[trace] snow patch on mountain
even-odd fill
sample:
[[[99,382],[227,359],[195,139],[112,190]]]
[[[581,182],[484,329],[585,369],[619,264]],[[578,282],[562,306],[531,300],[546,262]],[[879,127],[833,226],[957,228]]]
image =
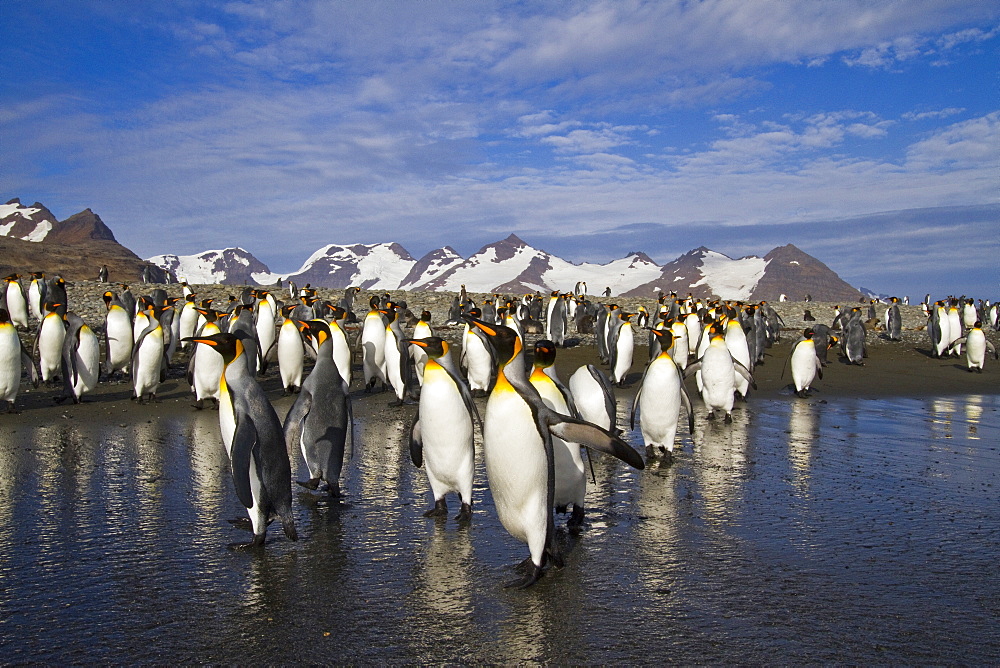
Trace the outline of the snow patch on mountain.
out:
[[[735,260],[715,251],[706,251],[703,255],[701,266],[702,279],[690,284],[691,289],[703,284],[722,299],[737,300],[747,300],[765,273],[768,262],[762,258],[750,256]]]

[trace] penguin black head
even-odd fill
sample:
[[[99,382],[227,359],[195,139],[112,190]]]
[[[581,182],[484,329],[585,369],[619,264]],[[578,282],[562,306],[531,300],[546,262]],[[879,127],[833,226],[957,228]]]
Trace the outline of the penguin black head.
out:
[[[674,337],[672,333],[669,329],[653,329],[651,331],[653,335],[657,337],[662,351],[668,350],[673,344]]]
[[[243,353],[244,348],[242,343],[237,336],[231,333],[225,332],[203,337],[185,337],[182,341],[189,341],[206,344],[212,347],[223,356],[224,362],[228,365]]]
[[[522,345],[519,337],[514,330],[506,326],[487,323],[465,315],[466,321],[472,326],[486,334],[490,343],[496,352],[501,366],[506,365],[522,351]]]
[[[449,345],[447,341],[435,336],[436,337],[428,337],[420,339],[406,339],[404,342],[421,347],[430,359],[437,359],[445,355],[449,349]]]
[[[421,312],[420,320],[424,322],[430,322],[432,317],[431,313],[427,310],[426,309]]]
[[[9,312],[4,308],[0,308],[0,325],[11,324],[11,321],[9,316]]]
[[[298,321],[300,331],[306,334],[316,342],[317,348],[321,347],[323,343],[331,338],[331,331],[329,326],[325,321],[319,320],[311,320],[309,321]]]
[[[535,367],[542,368],[550,367],[555,361],[557,348],[553,341],[542,339],[535,342],[534,353],[534,359],[533,363]]]
[[[213,309],[208,308],[196,307],[196,311],[200,314],[206,318],[206,321],[211,323],[217,321],[219,313]]]
[[[810,328],[806,328],[803,333],[803,337],[808,340],[812,339],[814,335],[814,331],[811,327]]]

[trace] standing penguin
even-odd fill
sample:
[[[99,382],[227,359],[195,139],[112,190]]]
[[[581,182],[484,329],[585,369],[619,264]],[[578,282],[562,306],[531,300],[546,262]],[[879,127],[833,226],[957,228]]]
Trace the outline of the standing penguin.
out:
[[[886,311],[886,322],[887,338],[892,341],[902,341],[901,331],[902,325],[898,298],[892,296],[891,302]]]
[[[74,403],[81,404],[83,394],[92,390],[97,386],[100,374],[100,342],[97,336],[85,322],[76,313],[67,313],[66,319],[68,326],[64,340],[61,364],[61,372],[65,390],[64,395],[56,400],[61,401],[71,397]]]
[[[104,346],[105,356],[104,369],[105,375],[109,378],[117,372],[127,372],[132,359],[133,343],[132,324],[130,316],[125,307],[115,293],[107,290],[103,296],[107,311],[105,317]]]
[[[997,356],[997,351],[993,344],[987,340],[982,328],[982,322],[977,320],[967,332],[965,336],[953,342],[949,353],[965,344],[968,371],[982,373],[987,350],[993,353],[995,360]]]
[[[558,414],[547,407],[527,378],[522,356],[522,341],[511,328],[470,319],[470,324],[487,335],[499,363],[497,380],[488,400],[484,422],[483,448],[490,487],[501,523],[513,537],[527,544],[530,552],[530,572],[522,579],[507,586],[528,587],[541,577],[548,562],[561,566],[562,560],[555,544],[553,513],[555,486],[552,435],[611,454],[638,469],[645,468],[641,456],[620,438],[590,423]]]
[[[804,398],[807,396],[812,382],[817,375],[822,380],[822,364],[817,354],[816,343],[814,339],[814,332],[812,328],[806,328],[803,334],[803,338],[794,344],[791,352],[790,359],[792,376],[797,396]]]
[[[376,382],[381,380],[382,390],[386,388],[387,383],[385,367],[385,352],[386,324],[383,311],[378,308],[378,297],[373,295],[370,299],[370,309],[364,320],[362,330],[361,339],[365,392],[371,392]]]
[[[323,481],[327,484],[327,492],[332,497],[340,497],[340,477],[345,459],[350,461],[353,451],[353,425],[352,408],[347,384],[341,375],[333,358],[331,334],[329,325],[320,319],[299,323],[301,330],[315,341],[317,349],[316,365],[302,384],[300,393],[286,416],[283,430],[286,448],[300,447],[310,478],[297,484],[315,491]]]
[[[570,376],[569,387],[577,409],[581,418],[613,433],[617,433],[617,416],[615,396],[612,383],[604,373],[594,365],[589,364],[580,367]]]
[[[391,303],[386,315],[388,320],[385,330],[385,346],[384,353],[386,378],[396,394],[396,400],[389,405],[400,406],[407,402],[407,389],[409,377],[409,357],[407,346],[403,341],[404,337],[399,319],[399,309]]]
[[[352,380],[352,352],[343,325],[349,313],[339,306],[329,308],[330,316],[328,324],[330,331],[332,356],[345,383],[350,387]]]
[[[206,337],[193,337],[193,341],[214,346],[225,360],[225,369],[220,380],[220,428],[222,439],[230,458],[237,497],[248,512],[254,537],[250,543],[229,545],[234,549],[257,548],[264,546],[267,526],[276,517],[280,518],[286,536],[292,540],[298,540],[291,509],[291,471],[282,426],[266,395],[251,373],[247,364],[242,358],[246,353],[241,339],[231,333],[221,333]]]
[[[473,418],[483,426],[467,385],[458,375],[450,358],[449,343],[438,337],[424,337],[406,340],[408,344],[420,348],[428,355],[423,371],[423,379],[417,414],[411,430],[410,443],[410,455],[415,467],[425,466],[434,499],[434,507],[424,513],[424,517],[447,517],[446,495],[452,491],[460,496],[461,509],[456,519],[462,522],[472,520],[472,491],[475,462]]]
[[[465,368],[470,390],[473,396],[486,396],[493,383],[493,375],[496,365],[493,358],[493,348],[489,345],[487,336],[480,330],[467,323],[463,335],[460,365]],[[478,318],[480,314],[479,309],[472,309],[469,315],[474,318]]]
[[[284,395],[298,392],[302,384],[302,378],[304,366],[305,348],[297,322],[293,319],[295,310],[300,307],[292,304],[282,307],[283,322],[279,330],[277,345],[277,356]]]
[[[428,354],[424,347],[415,344],[411,344],[409,349],[411,358],[413,360],[415,373],[419,383],[422,387],[423,381],[423,373],[428,358]],[[421,339],[433,337],[434,333],[430,325],[431,313],[427,310],[423,310],[419,320],[414,327],[413,339]]]
[[[255,332],[258,343],[261,374],[266,372],[272,348],[276,343],[277,335],[276,319],[277,315],[273,296],[267,290],[256,290],[252,293],[257,299],[255,314]]]
[[[853,307],[843,329],[842,350],[849,364],[864,366],[863,358],[866,357],[866,329],[862,321],[860,308]]]
[[[40,323],[33,348],[38,352],[41,377],[44,382],[51,384],[61,368],[62,353],[66,330],[65,316],[66,310],[65,304],[49,302],[43,307],[45,314]]]
[[[184,340],[196,335],[199,321],[199,313],[197,309],[196,294],[192,292],[186,295],[178,320],[179,324],[177,334],[178,339],[181,343],[181,347],[185,349],[191,345],[190,341]]]
[[[164,329],[157,317],[153,316],[148,319],[149,323],[139,336],[134,344],[131,362],[131,371],[133,380],[134,392],[133,399],[142,404],[147,396],[152,401],[156,401],[156,393],[160,384],[165,380],[166,369]],[[155,310],[151,306],[148,313],[155,314]]]
[[[735,360],[718,325],[713,325],[707,332],[709,342],[704,352],[697,362],[687,367],[685,377],[700,372],[700,387],[703,401],[709,410],[709,419],[714,419],[716,410],[722,410],[725,414],[725,423],[732,423],[731,413],[734,401],[735,376],[738,372],[752,387],[756,388],[749,371],[743,364]]]
[[[109,271],[107,265],[102,265],[98,273],[98,281],[102,283],[107,283],[109,280]]]
[[[635,417],[638,412],[640,419],[640,427],[647,450],[647,456],[652,456],[655,447],[664,455],[668,464],[672,459],[679,415],[682,405],[687,414],[689,433],[694,434],[694,419],[690,399],[683,384],[683,371],[667,351],[674,349],[673,335],[667,330],[652,330],[660,342],[661,351],[657,357],[651,360],[644,371],[640,386],[633,401],[631,417],[631,428],[635,429]],[[687,342],[683,347],[683,354],[687,354]]]
[[[612,322],[610,315],[608,326],[615,328],[609,343],[610,360],[612,380],[617,386],[623,386],[628,373],[632,365],[634,350],[634,337],[632,327],[629,321],[632,314],[628,313],[623,313]]]
[[[573,511],[567,525],[571,531],[576,532],[582,527],[585,515],[584,502],[586,491],[586,474],[579,443],[568,442],[556,436],[552,436],[555,485],[553,504],[557,513],[566,513],[569,504],[573,504]],[[545,405],[557,413],[577,417],[577,412],[569,390],[559,382],[553,367],[556,355],[556,347],[553,341],[539,340],[535,345],[533,368],[528,380],[538,392]]]
[[[34,386],[38,386],[40,378],[32,358],[25,349],[6,309],[0,307],[0,400],[7,403],[7,412],[15,412],[15,400],[19,390],[22,373],[27,372],[29,380]]]
[[[28,302],[22,286],[19,280],[21,275],[15,273],[4,278],[5,284],[5,288],[3,298],[6,302],[6,307],[8,311],[11,322],[26,330],[28,326]]]
[[[187,378],[196,399],[194,407],[199,410],[203,409],[205,399],[211,399],[218,408],[220,397],[220,381],[224,366],[223,359],[213,345],[195,343],[188,366]],[[211,309],[199,309],[195,312],[205,317],[206,321],[197,336],[206,337],[222,332],[217,323],[219,313]],[[190,344],[191,340],[185,340],[184,343]]]
[[[36,319],[40,321],[44,315],[44,305],[46,301],[47,285],[44,272],[31,272],[32,279],[29,285],[28,294],[28,302],[31,314]]]

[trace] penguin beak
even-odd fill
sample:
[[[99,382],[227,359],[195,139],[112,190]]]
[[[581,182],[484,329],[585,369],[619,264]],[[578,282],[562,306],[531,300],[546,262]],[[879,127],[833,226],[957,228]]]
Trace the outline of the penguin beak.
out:
[[[193,342],[206,344],[214,347],[218,345],[216,341],[209,339],[194,337],[186,337],[180,340],[187,342]]]
[[[428,344],[421,339],[405,339],[404,342],[409,344],[416,345],[422,348],[427,348]]]

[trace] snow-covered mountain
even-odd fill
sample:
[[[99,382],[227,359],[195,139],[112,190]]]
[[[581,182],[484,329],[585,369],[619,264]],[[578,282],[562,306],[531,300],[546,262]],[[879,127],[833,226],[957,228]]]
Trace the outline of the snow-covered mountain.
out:
[[[0,206],[0,236],[5,236],[31,242],[42,242],[56,224],[56,218],[48,209],[38,202],[29,207],[23,206],[17,197]]]
[[[817,300],[854,300],[861,295],[822,263],[791,245],[774,249],[763,258],[752,256],[734,259],[704,247],[689,252],[661,267],[643,253],[635,252],[606,264],[584,263],[576,265],[530,245],[513,235],[484,247],[465,260],[449,246],[433,251],[417,261],[397,243],[339,245],[332,244],[315,251],[295,273],[280,275],[272,272],[244,249],[213,250],[194,256],[157,256],[148,260],[190,283],[271,284],[293,280],[297,285],[333,288],[360,287],[365,290],[458,291],[464,285],[469,292],[517,294],[533,292],[572,291],[579,282],[587,283],[587,294],[600,295],[609,287],[612,295],[651,296],[658,291],[728,299],[775,300],[783,293],[792,299],[802,299],[807,293]]]

